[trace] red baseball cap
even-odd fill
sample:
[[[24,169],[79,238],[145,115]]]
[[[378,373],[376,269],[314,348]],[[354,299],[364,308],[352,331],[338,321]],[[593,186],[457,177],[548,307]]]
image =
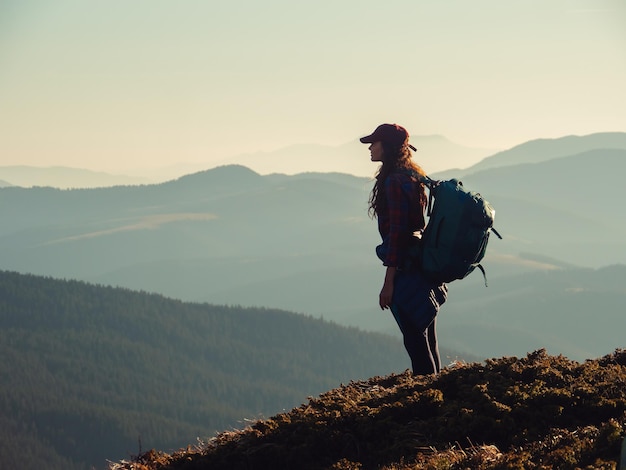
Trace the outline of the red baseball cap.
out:
[[[373,133],[367,136],[360,138],[360,142],[365,143],[373,143],[379,141],[387,142],[393,145],[401,146],[404,144],[408,144],[409,148],[415,151],[417,149],[408,143],[409,137],[409,133],[402,126],[395,124],[381,124],[375,129]]]

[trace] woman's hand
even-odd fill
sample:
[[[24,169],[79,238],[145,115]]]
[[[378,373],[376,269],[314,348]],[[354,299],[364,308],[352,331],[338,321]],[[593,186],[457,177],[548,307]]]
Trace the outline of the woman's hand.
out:
[[[393,284],[384,283],[384,284],[379,296],[379,303],[382,310],[386,309],[390,307],[393,295]]]
[[[388,266],[386,272],[384,283],[379,296],[379,304],[382,310],[390,307],[392,303],[393,294],[394,286],[394,280],[396,271],[396,267]]]

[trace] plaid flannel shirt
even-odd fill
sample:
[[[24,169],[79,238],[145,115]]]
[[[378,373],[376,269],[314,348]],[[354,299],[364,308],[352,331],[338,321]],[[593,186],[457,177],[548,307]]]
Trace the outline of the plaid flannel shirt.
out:
[[[418,197],[420,185],[408,175],[403,173],[391,173],[384,182],[385,206],[377,215],[378,221],[378,227],[383,243],[377,247],[377,252],[384,265],[396,267],[401,266],[413,232],[424,229],[425,223],[423,208],[420,210]]]

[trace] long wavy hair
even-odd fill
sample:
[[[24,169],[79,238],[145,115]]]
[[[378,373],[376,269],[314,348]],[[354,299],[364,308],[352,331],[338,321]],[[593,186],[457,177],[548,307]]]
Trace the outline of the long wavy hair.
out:
[[[412,155],[407,141],[400,146],[394,145],[382,141],[383,155],[382,164],[377,172],[375,176],[375,183],[370,194],[368,212],[371,218],[375,217],[383,211],[386,205],[386,198],[384,192],[384,184],[387,177],[394,171],[401,171],[414,172],[422,176],[426,175],[423,169],[412,160]],[[419,203],[423,209],[426,207],[427,199],[424,184],[419,181],[416,177],[412,177],[419,186]]]

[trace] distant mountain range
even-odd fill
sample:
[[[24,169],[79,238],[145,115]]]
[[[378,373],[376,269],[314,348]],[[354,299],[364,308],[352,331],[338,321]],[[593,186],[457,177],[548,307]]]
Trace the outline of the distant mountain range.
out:
[[[201,162],[183,162],[165,167],[135,170],[127,174],[116,174],[64,167],[0,166],[0,183],[0,187],[12,185],[21,187],[48,186],[64,189],[75,188],[89,188],[160,183],[181,177],[187,174],[199,172],[218,166],[235,165],[245,166],[260,174],[281,173],[291,175],[306,172],[316,172],[329,173],[336,172],[371,177],[376,172],[376,165],[369,160],[369,153],[366,146],[356,141],[337,146],[310,144],[300,144],[278,149],[274,151],[243,154],[223,159],[217,163]],[[465,147],[452,142],[442,136],[416,136],[411,140],[419,149],[417,155],[422,165],[431,172],[458,167],[465,168],[493,153],[493,149],[480,149]]]
[[[0,187],[7,186],[19,186],[23,187],[46,186],[64,189],[116,186],[121,185],[135,185],[153,183],[153,180],[143,177],[136,177],[124,175],[117,175],[104,172],[99,172],[82,169],[58,166],[48,167],[37,167],[21,165],[22,166],[0,166]]]
[[[356,140],[336,147],[309,144],[305,145],[296,145],[284,148],[271,152],[260,152],[235,156],[221,161],[223,165],[237,164],[246,166],[261,174],[278,173],[295,174],[305,172],[337,172],[367,177],[372,177],[376,170],[376,165],[370,161],[368,147]],[[452,168],[466,168],[488,156],[494,153],[493,149],[470,148],[455,143],[438,134],[427,136],[411,136],[411,143],[419,149],[415,153],[415,157],[427,172],[435,172]]]
[[[237,305],[273,307],[318,316],[370,330],[398,333],[392,319],[375,306],[383,269],[372,251],[379,242],[375,223],[367,215],[367,201],[372,179],[337,173],[272,174],[263,176],[246,167],[230,165],[188,175],[161,184],[78,190],[0,188],[0,268],[123,286],[188,300]],[[626,149],[617,148],[626,134],[614,133],[531,142],[519,147],[532,148],[534,163],[519,163],[520,148],[499,154],[483,169],[480,163],[454,172],[434,173],[434,177],[458,176],[469,189],[478,190],[496,207],[496,226],[505,240],[491,240],[485,264],[490,287],[485,289],[480,273],[451,285],[451,296],[441,315],[440,329],[443,343],[462,344],[466,351],[483,355],[521,355],[534,348],[543,326],[538,322],[515,332],[519,341],[495,342],[487,331],[467,342],[455,327],[456,316],[445,313],[464,311],[471,286],[484,301],[480,310],[467,312],[463,322],[480,324],[479,318],[487,313],[494,328],[507,328],[511,320],[497,313],[503,306],[490,299],[508,299],[523,308],[536,309],[531,298],[514,297],[503,287],[510,282],[527,283],[526,273],[555,272],[545,283],[570,281],[570,268],[598,269],[610,265],[626,264],[626,220],[623,213],[620,178],[626,170]],[[595,342],[596,347],[575,348],[569,339],[552,343],[563,350],[549,350],[578,360],[607,353],[622,344]],[[558,299],[552,299],[546,314],[568,318]],[[626,328],[619,318],[612,318],[621,329]],[[558,328],[553,334],[576,338],[570,333],[559,333]],[[592,327],[582,322],[580,332]],[[601,302],[595,311],[605,312]]]
[[[544,161],[600,149],[619,149],[626,150],[626,133],[620,132],[610,132],[608,133],[599,133],[583,136],[568,136],[556,139],[539,139],[527,142],[505,151],[499,152],[484,159],[470,168],[473,172],[485,169],[520,164],[536,163]]]

